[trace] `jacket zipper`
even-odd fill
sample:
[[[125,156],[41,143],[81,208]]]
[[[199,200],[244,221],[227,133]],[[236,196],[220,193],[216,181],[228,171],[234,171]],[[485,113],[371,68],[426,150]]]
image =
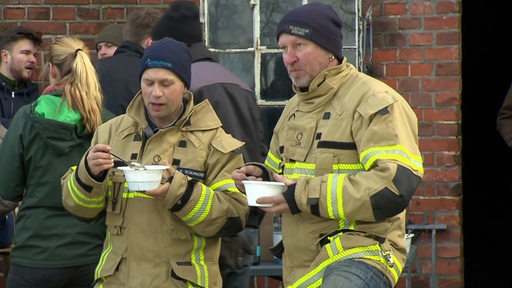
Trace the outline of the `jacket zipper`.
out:
[[[12,91],[12,99],[11,103],[10,118],[12,119],[14,116],[14,103],[15,93],[16,92]]]

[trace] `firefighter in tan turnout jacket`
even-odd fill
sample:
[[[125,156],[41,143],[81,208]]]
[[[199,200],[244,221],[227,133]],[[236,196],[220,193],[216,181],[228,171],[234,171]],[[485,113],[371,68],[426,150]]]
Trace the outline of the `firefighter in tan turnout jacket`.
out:
[[[237,150],[244,144],[225,133],[213,109],[207,100],[194,107],[193,96],[187,89],[190,85],[191,57],[185,44],[167,37],[154,42],[146,49],[141,64],[141,89],[129,106],[126,113],[115,118],[98,128],[92,141],[92,146],[79,163],[78,167],[70,169],[63,179],[63,204],[72,213],[80,218],[92,220],[106,210],[107,231],[103,253],[96,269],[95,287],[223,287],[218,264],[221,236],[234,235],[243,229],[248,210],[246,196],[238,191],[230,174],[236,167],[243,165],[243,158]],[[115,168],[110,151],[143,164],[167,164],[171,167],[164,174],[164,183],[157,189],[146,191],[128,191],[123,171]]]
[[[296,95],[289,100],[275,128],[265,163],[249,163],[233,171],[232,176],[239,188],[243,191],[243,179],[253,179],[279,181],[287,184],[287,189],[282,195],[257,199],[260,204],[272,204],[272,207],[261,207],[267,212],[281,214],[282,224],[283,280],[286,287],[394,287],[405,265],[406,253],[404,236],[406,227],[405,210],[423,176],[422,158],[418,146],[417,117],[403,97],[385,84],[358,71],[341,54],[341,21],[332,7],[319,3],[310,3],[290,11],[278,24],[277,37]]]

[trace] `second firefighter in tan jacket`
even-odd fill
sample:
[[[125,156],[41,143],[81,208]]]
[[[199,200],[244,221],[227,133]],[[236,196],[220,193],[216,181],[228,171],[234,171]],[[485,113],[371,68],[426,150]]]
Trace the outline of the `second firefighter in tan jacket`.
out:
[[[265,163],[249,163],[231,173],[238,187],[243,190],[243,179],[255,179],[285,182],[288,186],[283,195],[258,198],[260,204],[272,204],[272,207],[260,207],[267,212],[280,214],[282,218],[283,278],[286,287],[394,287],[405,265],[406,253],[404,236],[406,225],[406,209],[423,176],[422,160],[418,145],[418,126],[416,116],[404,98],[386,84],[356,70],[341,54],[341,21],[332,7],[319,3],[310,3],[290,11],[278,24],[277,35],[284,63],[293,82],[296,95],[288,101],[274,131]]]

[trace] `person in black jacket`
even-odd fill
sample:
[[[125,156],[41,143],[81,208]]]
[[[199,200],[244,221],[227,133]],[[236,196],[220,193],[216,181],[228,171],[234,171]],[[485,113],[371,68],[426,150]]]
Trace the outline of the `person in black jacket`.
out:
[[[38,51],[42,41],[41,34],[24,27],[19,26],[3,31],[0,37],[0,54],[1,58],[0,67],[0,145],[16,111],[22,106],[30,103],[37,99],[39,95],[39,88],[37,84],[32,82],[31,78],[36,67],[38,59]]]
[[[111,23],[103,28],[100,32],[96,37],[96,43],[95,47],[97,54],[97,59],[101,59],[111,57],[115,52],[119,46],[123,39],[123,24]]]
[[[264,161],[267,149],[265,143],[259,107],[257,103],[254,91],[244,82],[215,61],[213,55],[204,44],[202,28],[199,17],[199,7],[191,1],[174,1],[155,26],[151,36],[153,40],[170,37],[187,44],[193,59],[190,91],[194,94],[194,102],[198,103],[207,99],[211,103],[222,123],[224,130],[245,143],[241,150],[245,162]],[[223,287],[249,287],[250,283],[249,266],[253,261],[251,254],[255,253],[245,235],[250,234],[250,230],[258,227],[265,213],[256,207],[251,207],[245,230],[240,235],[233,237],[223,237],[221,250],[220,265],[223,278]]]
[[[123,41],[117,49],[113,56],[98,60],[97,67],[105,102],[105,107],[110,111],[116,115],[124,114],[128,105],[140,89],[139,74],[140,61],[145,49],[152,43],[151,32],[161,15],[160,11],[153,8],[145,8],[136,10],[129,14],[123,28]]]

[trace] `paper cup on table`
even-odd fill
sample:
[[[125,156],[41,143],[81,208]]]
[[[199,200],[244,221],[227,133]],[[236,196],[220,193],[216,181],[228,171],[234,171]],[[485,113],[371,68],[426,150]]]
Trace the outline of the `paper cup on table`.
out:
[[[142,191],[151,190],[156,188],[160,185],[162,178],[163,170],[168,169],[168,166],[160,165],[143,165],[145,166],[135,167],[123,166],[118,168],[124,171],[127,184],[130,191]]]
[[[260,204],[256,203],[256,200],[261,197],[275,196],[283,193],[286,189],[286,185],[281,182],[259,181],[244,180],[243,183],[245,187],[245,191],[247,196],[248,204],[249,206],[270,207],[273,205],[269,204]]]

